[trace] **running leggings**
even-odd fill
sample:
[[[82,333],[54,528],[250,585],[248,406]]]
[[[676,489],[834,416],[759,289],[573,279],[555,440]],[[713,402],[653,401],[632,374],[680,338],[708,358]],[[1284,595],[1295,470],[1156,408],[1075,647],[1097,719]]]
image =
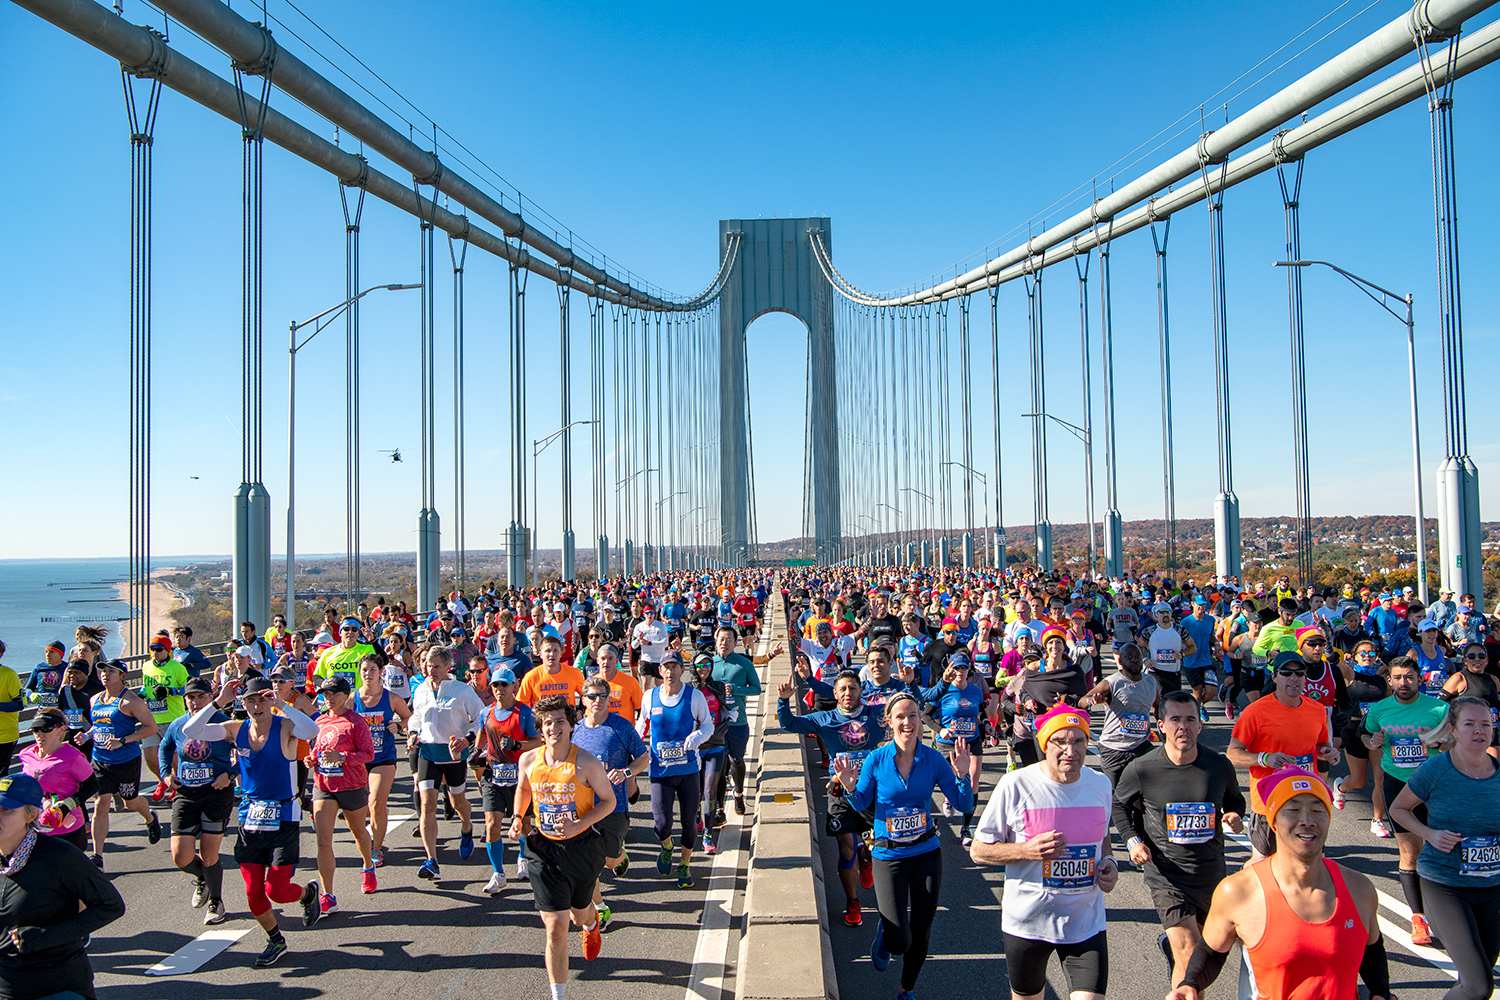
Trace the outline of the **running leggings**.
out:
[[[1458,983],[1444,994],[1444,1000],[1488,1000],[1494,987],[1493,969],[1500,954],[1500,887],[1452,887],[1422,877],[1420,881],[1425,912],[1435,936],[1439,938],[1458,972]]]
[[[300,901],[305,890],[291,881],[295,871],[295,866],[270,866],[242,863],[239,867],[245,883],[248,906],[252,915],[257,916],[270,910],[272,903],[288,904]]]
[[[722,801],[723,791],[720,786],[727,754],[722,752],[703,756],[699,783],[700,797],[704,811],[705,827],[712,828],[712,812],[718,802]]]
[[[656,777],[651,778],[651,796],[654,827],[658,841],[665,843],[671,840],[673,819],[672,809],[674,802],[678,805],[680,816],[681,846],[692,846],[696,838],[696,825],[699,803],[699,773]]]
[[[873,859],[874,884],[882,927],[883,947],[893,955],[902,955],[901,989],[912,991],[928,954],[931,928],[937,908],[942,878],[942,853],[939,848],[919,854],[893,860]]]

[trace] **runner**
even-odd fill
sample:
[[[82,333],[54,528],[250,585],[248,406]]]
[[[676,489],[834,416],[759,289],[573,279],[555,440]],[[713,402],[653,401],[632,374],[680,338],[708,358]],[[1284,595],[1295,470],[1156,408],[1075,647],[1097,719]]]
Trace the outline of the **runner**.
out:
[[[1009,681],[1007,693],[1016,706],[1010,760],[1017,766],[1025,766],[1039,762],[1041,755],[1035,738],[1035,726],[1039,717],[1059,705],[1074,705],[1087,693],[1082,674],[1066,655],[1066,641],[1060,629],[1049,626],[1043,633],[1043,646],[1045,658],[1034,663],[1028,660],[1026,668]]]
[[[96,792],[97,780],[88,758],[67,741],[68,727],[61,711],[56,708],[38,710],[31,720],[32,743],[18,755],[22,772],[37,780],[44,794],[41,814],[38,821],[41,832],[65,840],[87,854],[87,811],[84,804]]]
[[[885,704],[885,722],[893,741],[873,751],[860,767],[844,756],[835,762],[835,773],[852,809],[862,812],[873,808],[873,855],[874,883],[880,915],[870,953],[876,971],[885,971],[893,955],[902,955],[901,989],[896,1000],[916,1000],[913,990],[928,953],[931,927],[937,909],[942,877],[942,856],[935,826],[929,815],[931,796],[937,790],[968,814],[974,807],[966,745],[960,741],[951,763],[922,743],[921,705],[913,695],[903,691]]]
[[[610,688],[609,711],[633,727],[635,720],[639,717],[643,696],[639,683],[627,672],[619,670],[620,658],[619,646],[606,642],[599,647],[599,672],[594,676],[602,676],[608,683]]]
[[[1398,826],[1413,832],[1424,841],[1417,863],[1422,895],[1434,930],[1457,970],[1458,983],[1445,994],[1445,1000],[1466,1000],[1490,997],[1494,987],[1494,966],[1500,955],[1500,792],[1496,760],[1488,753],[1493,741],[1494,728],[1488,705],[1476,698],[1460,697],[1449,704],[1442,734],[1430,734],[1425,742],[1441,737],[1452,740],[1452,748],[1420,764],[1389,808]]]
[[[649,690],[661,681],[661,664],[666,656],[669,637],[667,626],[657,619],[655,607],[650,601],[646,601],[641,608],[641,620],[631,628],[630,643],[632,650],[637,651],[639,656],[639,666],[643,689]]]
[[[471,805],[466,792],[467,762],[471,747],[471,735],[478,728],[486,707],[468,685],[450,676],[451,650],[439,645],[428,650],[425,662],[427,676],[415,693],[409,725],[408,749],[417,751],[416,785],[420,802],[419,832],[427,855],[417,874],[420,879],[435,880],[441,876],[437,858],[437,809],[440,781],[447,783],[447,798],[462,822],[459,857],[466,860],[473,852]],[[555,663],[560,657],[560,642],[552,636],[547,644]]]
[[[1156,678],[1162,692],[1181,689],[1182,684],[1182,670],[1185,660],[1198,654],[1196,643],[1185,628],[1175,623],[1170,605],[1161,600],[1152,606],[1153,623],[1144,627],[1137,637],[1137,642],[1148,654],[1151,674]]]
[[[1070,1000],[1103,1000],[1109,979],[1104,894],[1114,889],[1119,870],[1110,850],[1111,785],[1101,773],[1085,767],[1090,725],[1088,715],[1074,707],[1061,705],[1036,718],[1036,740],[1044,756],[1038,765],[1003,774],[982,816],[970,852],[977,865],[1005,865],[1005,899],[1001,924],[1012,1000],[1040,1000],[1045,991],[1047,960],[1056,952],[1067,976]]]
[[[223,923],[227,916],[222,899],[223,866],[219,856],[223,837],[235,804],[233,746],[226,738],[214,741],[192,740],[183,735],[189,715],[180,716],[168,725],[158,747],[159,769],[172,792],[171,851],[174,865],[194,878],[193,908],[207,904],[204,925]],[[184,694],[187,711],[193,714],[213,705],[211,685],[201,677],[186,680]],[[216,707],[207,717],[212,724],[229,721]]]
[[[353,706],[365,719],[371,738],[374,757],[367,765],[370,817],[371,855],[375,868],[383,867],[385,860],[384,840],[389,826],[388,798],[394,783],[398,756],[397,743],[401,728],[409,722],[411,711],[403,697],[385,688],[383,671],[377,656],[367,655],[360,662],[361,687]]]
[[[1365,717],[1363,743],[1371,750],[1380,750],[1383,799],[1389,805],[1394,803],[1412,776],[1429,759],[1430,751],[1426,737],[1441,726],[1449,713],[1449,704],[1423,693],[1417,664],[1410,657],[1399,657],[1390,665],[1389,678],[1392,695],[1371,705]],[[1398,875],[1406,902],[1411,911],[1411,938],[1414,944],[1429,945],[1433,942],[1431,930],[1425,916],[1424,898],[1419,873],[1419,858],[1423,843],[1422,835],[1397,821],[1394,829],[1399,854]],[[1425,822],[1426,810],[1418,806],[1417,818]]]
[[[57,706],[58,692],[63,680],[63,667],[66,647],[62,640],[55,640],[44,647],[44,661],[36,665],[28,675],[24,690],[24,699],[28,704],[43,709]]]
[[[724,823],[725,816],[721,799],[726,751],[725,741],[731,709],[724,684],[713,679],[713,657],[708,654],[695,654],[689,684],[704,695],[714,724],[712,735],[699,747],[700,768],[699,777],[700,811],[697,823],[701,836],[701,847],[707,855],[717,854],[716,829]]]
[[[1183,679],[1200,704],[1201,722],[1208,723],[1206,702],[1217,689],[1217,678],[1211,676],[1214,665],[1221,657],[1217,636],[1217,621],[1208,612],[1208,600],[1201,593],[1193,598],[1191,614],[1181,620],[1180,629],[1192,640],[1193,652],[1185,652],[1181,662]]]
[[[162,779],[157,753],[149,752],[159,745],[161,735],[174,720],[185,715],[184,689],[188,676],[186,668],[172,658],[171,639],[164,635],[154,636],[148,646],[148,658],[142,667],[139,689],[157,726],[158,734],[142,742],[142,751],[147,766],[158,782],[150,797],[153,803],[161,802],[170,788]]]
[[[751,659],[734,651],[735,632],[721,627],[716,633],[713,678],[724,684],[727,696],[732,702],[729,712],[729,726],[725,734],[727,766],[726,772],[733,782],[735,809],[743,817],[748,813],[744,796],[745,766],[744,760],[749,740],[749,722],[747,698],[761,695],[762,689],[759,673]],[[721,786],[716,796],[722,802],[726,796],[721,777]],[[770,658],[778,655],[779,645]]]
[[[272,684],[261,676],[247,680],[242,696],[247,721],[210,722],[218,709],[212,702],[199,710],[183,725],[182,733],[187,739],[208,742],[229,740],[235,747],[239,771],[239,830],[234,856],[245,883],[248,909],[268,935],[268,943],[253,965],[259,969],[275,963],[288,949],[271,904],[300,902],[304,926],[313,926],[320,918],[318,881],[299,886],[291,883],[299,860],[301,807],[291,784],[298,740],[317,737],[317,723],[278,697]]]
[[[149,843],[155,845],[162,838],[159,820],[139,792],[143,742],[157,735],[157,726],[145,702],[125,686],[126,665],[117,658],[100,664],[105,688],[90,703],[92,727],[92,763],[98,782],[92,826],[93,862],[102,870],[104,844],[109,830],[111,798],[117,795],[128,808],[140,814],[146,822]]]
[[[1167,995],[1167,1000],[1196,1000],[1216,979],[1234,942],[1241,943],[1254,974],[1255,995],[1263,1000],[1292,1000],[1355,997],[1360,978],[1369,989],[1371,1000],[1392,1000],[1385,947],[1377,920],[1377,892],[1367,877],[1328,860],[1323,854],[1331,817],[1331,793],[1312,771],[1289,766],[1264,776],[1252,789],[1254,798],[1264,803],[1276,838],[1271,855],[1226,878],[1216,889],[1202,935],[1176,988]]]
[[[1319,759],[1331,766],[1338,764],[1340,753],[1331,743],[1327,713],[1321,704],[1303,696],[1308,667],[1295,652],[1281,652],[1273,662],[1274,692],[1246,707],[1235,722],[1226,756],[1238,767],[1248,768],[1250,772],[1252,813],[1247,824],[1253,862],[1276,851],[1278,840],[1260,793],[1262,779],[1283,768],[1294,766],[1311,771]]]
[[[517,700],[534,708],[541,700],[556,695],[562,696],[571,704],[576,705],[583,688],[584,677],[578,670],[564,664],[562,642],[557,636],[543,635],[539,641],[538,652],[540,659],[539,668],[530,670],[520,681],[516,696]]]
[[[1098,750],[1101,767],[1113,786],[1118,785],[1121,774],[1132,761],[1150,753],[1153,749],[1149,732],[1151,718],[1156,712],[1160,688],[1155,677],[1143,674],[1143,658],[1138,645],[1123,646],[1117,657],[1117,671],[1095,685],[1079,702],[1079,708],[1087,709],[1101,703],[1106,709],[1103,729],[1098,740]]]
[[[872,817],[866,812],[854,809],[842,792],[833,765],[839,758],[848,761],[858,770],[865,758],[882,742],[884,730],[883,713],[862,704],[862,688],[856,672],[846,671],[834,682],[836,708],[798,717],[793,714],[790,700],[796,689],[796,676],[792,675],[778,687],[777,721],[781,729],[791,732],[818,735],[832,752],[828,774],[830,782],[824,833],[837,838],[840,852],[839,874],[845,897],[844,924],[852,927],[862,925],[862,914],[857,887],[873,888],[873,870],[864,850],[856,846],[856,839],[872,828]]]
[[[610,686],[604,678],[596,676],[585,683],[584,710],[572,735],[574,745],[586,750],[604,765],[615,796],[614,810],[595,825],[604,840],[604,864],[622,877],[630,867],[626,845],[630,823],[626,785],[650,760],[649,749],[631,724],[612,712],[608,706],[611,699]],[[602,882],[596,879],[593,898],[600,930],[605,930],[613,916],[612,909],[602,901]]]
[[[339,640],[337,644],[321,651],[318,657],[313,679],[340,676],[346,683],[351,691],[360,684],[359,665],[364,657],[377,654],[375,648],[361,639],[362,626],[357,618],[349,617],[342,620],[339,625]]]
[[[749,592],[747,588],[740,587],[732,605],[739,637],[745,648],[745,655],[750,655],[757,631],[757,622],[760,612],[759,602]]]
[[[516,787],[519,782],[519,760],[522,753],[542,744],[531,707],[515,701],[516,676],[507,668],[499,668],[492,673],[490,682],[495,701],[484,713],[475,754],[469,763],[478,772],[485,823],[486,852],[492,867],[492,875],[482,890],[488,895],[497,895],[504,891],[506,880],[504,861],[505,820],[514,817]],[[525,839],[518,839],[517,880],[529,878]]]
[[[370,834],[367,828],[369,793],[366,765],[376,757],[370,730],[342,670],[325,677],[317,688],[327,708],[316,720],[319,730],[308,755],[314,766],[313,817],[317,843],[317,865],[323,890],[318,903],[323,917],[338,911],[338,903],[332,887],[337,863],[333,851],[333,837],[336,819],[341,812],[361,856],[361,892],[371,894],[377,887]]]
[[[1500,686],[1493,675],[1487,673],[1488,657],[1487,647],[1481,642],[1471,642],[1462,649],[1462,669],[1454,673],[1445,683],[1442,697],[1450,699],[1460,696],[1474,697],[1486,703],[1491,708],[1492,722],[1500,715]]]
[[[604,861],[605,839],[593,827],[614,812],[615,796],[603,764],[570,743],[576,717],[574,706],[565,696],[553,695],[537,703],[534,713],[545,744],[524,753],[519,762],[519,777],[511,835],[518,839],[525,837],[533,860],[529,875],[536,907],[541,914],[546,934],[545,958],[552,1000],[564,1000],[568,968],[567,934],[571,922],[579,926],[584,960],[596,959],[602,946],[598,915],[592,904],[593,889]]]
[[[680,828],[679,859],[676,870],[678,888],[692,887],[690,863],[696,837],[699,800],[700,747],[713,735],[714,720],[703,692],[683,686],[683,663],[677,653],[669,653],[661,664],[664,683],[647,691],[636,730],[649,738],[652,811],[656,836],[661,845],[656,867],[660,875],[670,875],[672,868],[672,845],[673,805],[677,806]]]
[[[1344,794],[1363,789],[1369,781],[1371,771],[1375,771],[1376,779],[1371,791],[1372,817],[1369,830],[1375,837],[1390,838],[1393,832],[1388,821],[1380,760],[1370,761],[1370,749],[1366,742],[1364,724],[1370,705],[1388,693],[1389,688],[1386,676],[1387,667],[1379,661],[1375,641],[1366,639],[1357,644],[1346,656],[1345,663],[1352,663],[1352,673],[1347,674],[1351,707],[1348,724],[1343,735],[1343,747],[1350,772],[1347,777],[1335,780]]]
[[[1162,745],[1126,765],[1115,786],[1113,815],[1116,830],[1125,841],[1131,861],[1140,867],[1165,932],[1157,939],[1170,964],[1170,984],[1182,982],[1210,910],[1213,891],[1226,875],[1225,848],[1222,825],[1239,834],[1246,806],[1233,765],[1226,758],[1197,742],[1202,726],[1195,697],[1178,690],[1163,695],[1158,714],[1164,738]]]
[[[923,703],[931,706],[938,727],[933,746],[956,764],[960,756],[967,759],[967,775],[975,799],[982,769],[984,738],[981,722],[987,699],[983,685],[974,683],[966,650],[948,659],[939,684],[917,691]],[[972,843],[971,827],[974,809],[972,803],[970,809],[961,811],[962,821],[960,840],[965,848]],[[950,800],[945,799],[943,805],[944,816],[952,816],[955,808]]]

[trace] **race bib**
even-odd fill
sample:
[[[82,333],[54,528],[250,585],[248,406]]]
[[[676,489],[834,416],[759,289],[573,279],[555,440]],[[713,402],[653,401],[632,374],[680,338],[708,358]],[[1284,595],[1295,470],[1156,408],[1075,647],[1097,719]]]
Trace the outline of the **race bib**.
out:
[[[862,770],[863,764],[871,751],[852,751],[850,752],[842,752],[836,755],[837,759],[845,762],[853,767],[856,780],[857,780]]]
[[[389,731],[377,720],[372,721],[369,728],[374,754],[378,757],[385,752],[389,735]]]
[[[951,722],[951,729],[956,736],[968,738],[972,738],[977,732],[977,719],[970,717],[955,717]]]
[[[1043,861],[1043,884],[1045,889],[1063,894],[1079,894],[1091,891],[1094,887],[1097,845],[1067,846],[1059,857]]]
[[[1177,651],[1170,648],[1163,647],[1156,650],[1154,656],[1155,662],[1160,666],[1166,668],[1171,666],[1176,663],[1177,655]]]
[[[1409,767],[1420,765],[1427,759],[1427,748],[1418,736],[1390,736],[1388,740],[1391,760],[1394,765]]]
[[[1304,755],[1292,755],[1294,759],[1294,765],[1305,770],[1313,771],[1315,766],[1314,761],[1314,755],[1310,754]]]
[[[64,710],[65,721],[68,728],[75,730],[83,730],[86,726],[84,710]]]
[[[113,727],[108,723],[97,723],[93,728],[93,733],[95,740],[101,742],[110,738],[115,735]]]
[[[317,764],[317,773],[327,777],[342,777],[344,774],[344,769],[342,763],[326,764],[320,757]]]
[[[578,819],[574,802],[559,803],[538,802],[538,828],[545,834],[559,839],[563,838],[562,829],[562,823],[566,820],[574,821]]]
[[[894,843],[907,844],[915,842],[926,833],[928,826],[928,815],[926,810],[920,807],[893,807],[884,818],[888,839]]]
[[[977,672],[988,681],[993,677],[993,669],[988,657],[983,659],[975,658],[974,665]]]
[[[1149,715],[1144,713],[1121,712],[1120,717],[1121,729],[1126,735],[1134,737],[1144,738],[1148,735]]]
[[[36,695],[37,704],[40,708],[47,709],[58,707],[58,697],[57,693],[41,692]]]
[[[670,741],[656,743],[655,750],[659,762],[663,765],[670,765],[682,763],[686,760],[687,752],[684,742]]]
[[[212,783],[213,778],[211,765],[182,765],[179,770],[178,779],[184,786],[199,787]]]
[[[518,783],[518,763],[496,763],[492,765],[492,784],[499,787],[515,787]]]
[[[274,832],[280,829],[282,813],[282,803],[274,801],[247,799],[243,818],[241,822],[241,829],[245,832]]]
[[[156,699],[147,699],[146,702],[148,709],[153,715],[162,714],[168,711],[168,703],[166,698]]]
[[[1212,840],[1215,832],[1216,808],[1209,802],[1169,802],[1166,806],[1165,824],[1169,842],[1173,844],[1185,845],[1206,843]]]
[[[1460,874],[1465,877],[1488,878],[1500,876],[1500,837],[1494,836],[1465,837],[1461,842]]]

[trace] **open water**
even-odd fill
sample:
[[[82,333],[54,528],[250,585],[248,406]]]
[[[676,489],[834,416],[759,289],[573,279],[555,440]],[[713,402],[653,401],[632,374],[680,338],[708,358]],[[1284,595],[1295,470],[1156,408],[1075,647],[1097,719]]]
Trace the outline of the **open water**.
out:
[[[128,576],[129,561],[126,557],[81,559],[0,560],[0,638],[8,648],[3,662],[24,677],[42,658],[42,648],[53,639],[61,640],[70,649],[74,643],[73,632],[78,624],[104,624],[111,630],[104,647],[105,656],[119,656],[123,649],[116,619],[129,617],[130,607],[124,600],[111,600],[118,596],[114,584]],[[43,618],[62,619],[44,623]]]

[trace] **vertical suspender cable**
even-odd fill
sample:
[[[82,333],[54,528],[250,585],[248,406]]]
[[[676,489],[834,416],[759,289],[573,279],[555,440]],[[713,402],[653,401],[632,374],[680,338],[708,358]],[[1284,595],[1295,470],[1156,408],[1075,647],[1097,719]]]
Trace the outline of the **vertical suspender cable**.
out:
[[[559,306],[560,366],[559,387],[562,432],[560,444],[561,448],[562,524],[560,579],[566,581],[574,580],[572,514],[571,393],[570,272],[562,270],[557,287]]]
[[[992,428],[995,460],[994,467],[995,526],[994,555],[995,568],[1002,574],[1006,571],[1007,559],[1006,545],[1007,539],[1003,516],[1003,474],[1001,426],[1000,360],[998,332],[998,285],[990,285],[991,323],[992,401]]]
[[[1089,339],[1087,303],[1087,281],[1091,256],[1087,252],[1074,254],[1075,269],[1079,283],[1080,341],[1083,418],[1083,443],[1085,455],[1084,473],[1085,487],[1085,507],[1088,532],[1088,576],[1094,576],[1097,566],[1096,526],[1094,516],[1093,456],[1092,449],[1092,416],[1091,355]]]
[[[130,217],[131,235],[130,262],[130,458],[129,599],[130,608],[129,639],[126,655],[145,654],[149,641],[150,609],[150,462],[152,246],[153,136],[161,89],[159,60],[135,69],[121,68],[131,147]],[[150,79],[144,109],[138,108],[131,76]],[[152,31],[153,42],[161,37]]]
[[[972,568],[976,563],[973,552],[975,523],[972,484],[974,475],[971,376],[970,319],[971,298],[965,294],[960,300],[960,318],[959,341],[961,397],[960,414],[963,470],[964,544],[965,568]]]
[[[360,584],[360,341],[359,312],[361,303],[357,298],[360,291],[360,228],[366,189],[360,184],[351,212],[347,185],[340,183],[339,192],[345,232],[346,264],[346,299],[351,300],[345,314],[346,354],[346,597],[350,613],[362,596]]]
[[[463,590],[466,580],[466,440],[465,417],[464,268],[469,244],[467,239],[459,239],[463,250],[456,250],[454,237],[450,236],[448,242],[453,273],[453,362],[454,398],[453,402],[454,438],[454,545],[456,588]]]
[[[1150,225],[1155,253],[1157,284],[1162,433],[1163,478],[1167,568],[1170,573],[1176,569],[1175,473],[1172,382],[1171,377],[1168,276],[1166,266],[1171,217],[1163,219],[1159,237],[1155,218]]]
[[[1310,467],[1302,293],[1302,267],[1287,266],[1288,302],[1294,472],[1293,476],[1296,513],[1295,553],[1299,586],[1312,585],[1311,562]],[[1282,132],[1272,142],[1277,155],[1277,175],[1283,199],[1286,240],[1286,261],[1301,261],[1300,238],[1300,191],[1305,161],[1300,157],[1290,164],[1282,158],[1281,150]]]
[[[1115,579],[1123,574],[1123,544],[1122,521],[1118,506],[1117,481],[1117,454],[1115,424],[1115,384],[1113,356],[1111,241],[1114,222],[1111,218],[1099,243],[1100,281],[1101,345],[1104,385],[1104,416],[1106,491],[1106,511],[1104,519],[1104,574]]]

